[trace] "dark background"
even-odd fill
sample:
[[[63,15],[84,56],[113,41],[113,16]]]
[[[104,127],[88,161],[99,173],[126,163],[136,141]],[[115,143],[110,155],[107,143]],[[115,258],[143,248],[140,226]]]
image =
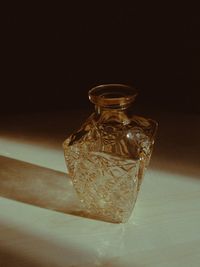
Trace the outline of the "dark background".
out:
[[[0,112],[26,112],[33,111],[66,110],[72,108],[88,108],[87,92],[92,86],[103,83],[123,83],[134,85],[140,92],[137,105],[163,111],[170,111],[200,113],[199,97],[200,81],[200,20],[198,8],[185,6],[155,6],[151,4],[140,6],[124,4],[122,0],[120,4],[110,4],[102,5],[100,1],[93,1],[93,4],[86,4],[84,0],[78,3],[62,5],[57,2],[43,6],[39,4],[28,5],[10,4],[5,10],[2,24],[1,41],[3,45],[3,69],[1,83],[1,99]]]

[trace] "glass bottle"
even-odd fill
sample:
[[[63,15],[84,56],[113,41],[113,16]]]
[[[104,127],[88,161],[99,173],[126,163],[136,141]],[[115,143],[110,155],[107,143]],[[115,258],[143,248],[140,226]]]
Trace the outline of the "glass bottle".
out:
[[[65,158],[67,167],[75,189],[81,201],[88,216],[98,219],[116,223],[126,222],[129,218],[132,212],[137,196],[144,174],[145,170],[149,163],[153,147],[157,124],[154,120],[148,119],[131,114],[130,107],[134,100],[137,94],[136,90],[129,86],[121,84],[106,84],[95,87],[89,91],[89,98],[91,102],[95,104],[95,111],[86,121],[79,130],[66,139],[63,144]]]

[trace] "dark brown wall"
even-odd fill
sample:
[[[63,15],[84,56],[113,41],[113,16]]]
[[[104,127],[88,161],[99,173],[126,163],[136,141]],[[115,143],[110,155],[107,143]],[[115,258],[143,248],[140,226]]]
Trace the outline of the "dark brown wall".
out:
[[[55,2],[49,6],[33,5],[21,6],[17,3],[5,9],[2,34],[3,52],[3,78],[1,82],[1,100],[0,111],[35,111],[42,110],[88,107],[87,92],[89,88],[100,83],[115,82],[121,82],[135,85],[140,91],[139,105],[145,105],[149,107],[163,110],[200,113],[199,101],[200,77],[200,20],[198,9],[186,7],[165,6],[146,6],[138,7],[126,4],[101,6],[96,0],[94,5],[86,5],[83,0],[79,3],[63,6]]]

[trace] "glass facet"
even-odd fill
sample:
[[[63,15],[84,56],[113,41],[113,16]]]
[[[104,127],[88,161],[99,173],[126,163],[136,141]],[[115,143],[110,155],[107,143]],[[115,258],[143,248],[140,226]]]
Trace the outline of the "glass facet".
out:
[[[75,189],[82,203],[87,214],[91,217],[115,223],[127,222],[132,212],[143,177],[151,156],[157,127],[157,123],[153,120],[130,114],[130,107],[137,94],[136,90],[132,87],[120,84],[107,84],[98,86],[89,91],[89,98],[95,105],[95,111],[87,120],[78,131],[66,139],[63,144],[66,164]]]

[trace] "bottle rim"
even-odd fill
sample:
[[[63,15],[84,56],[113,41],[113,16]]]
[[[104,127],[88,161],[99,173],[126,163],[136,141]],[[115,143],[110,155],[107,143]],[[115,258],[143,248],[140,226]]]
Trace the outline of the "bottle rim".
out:
[[[116,107],[124,107],[128,106],[134,101],[136,96],[137,96],[137,91],[134,87],[124,84],[103,84],[96,86],[89,90],[88,95],[91,102],[98,106],[115,108]]]

